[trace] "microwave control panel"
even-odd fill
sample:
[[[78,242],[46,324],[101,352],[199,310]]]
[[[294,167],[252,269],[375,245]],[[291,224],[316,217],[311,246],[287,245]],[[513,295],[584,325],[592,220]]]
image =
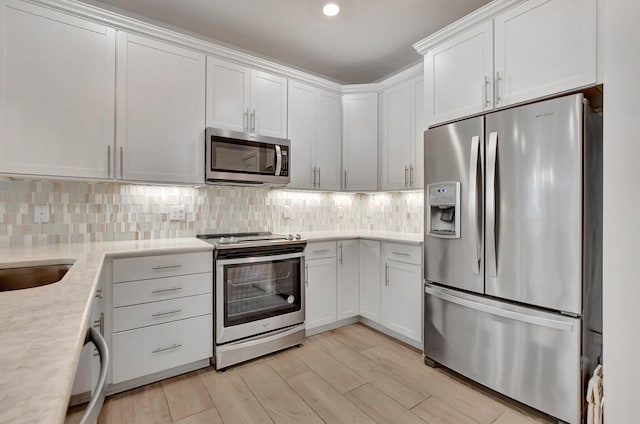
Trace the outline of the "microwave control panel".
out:
[[[289,154],[289,147],[287,146],[281,146],[282,164],[281,162],[280,176],[288,176]]]

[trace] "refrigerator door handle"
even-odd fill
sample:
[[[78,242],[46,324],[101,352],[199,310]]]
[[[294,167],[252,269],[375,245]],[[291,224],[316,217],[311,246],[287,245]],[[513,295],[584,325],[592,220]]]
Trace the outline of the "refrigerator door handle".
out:
[[[480,142],[480,136],[473,136],[472,138],[470,164],[469,174],[470,178],[469,187],[469,212],[468,216],[469,220],[469,226],[471,233],[470,242],[472,245],[472,270],[473,274],[479,274],[480,270],[480,245],[478,223],[478,192],[477,187],[478,165]]]
[[[461,306],[490,314],[496,316],[519,321],[530,324],[554,329],[562,331],[574,332],[574,324],[570,322],[552,319],[528,314],[500,308],[495,306],[473,301],[445,293],[428,285],[425,285],[425,293],[449,302],[457,304]]]
[[[497,265],[496,234],[496,168],[498,132],[491,132],[489,136],[487,159],[487,177],[486,200],[486,252],[488,272],[488,276],[493,277],[497,277]]]

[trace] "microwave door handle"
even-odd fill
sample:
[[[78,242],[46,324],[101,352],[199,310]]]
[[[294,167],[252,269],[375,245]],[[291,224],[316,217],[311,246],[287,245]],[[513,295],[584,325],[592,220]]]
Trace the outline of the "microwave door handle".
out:
[[[280,176],[281,169],[282,163],[282,155],[281,146],[276,144],[275,146],[276,154],[276,159],[275,176]]]

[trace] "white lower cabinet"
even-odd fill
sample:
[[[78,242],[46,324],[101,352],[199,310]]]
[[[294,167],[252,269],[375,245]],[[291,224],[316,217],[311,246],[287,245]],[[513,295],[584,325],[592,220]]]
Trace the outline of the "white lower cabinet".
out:
[[[213,319],[211,314],[202,316],[123,332],[114,333],[112,337],[113,363],[113,370],[112,379],[114,384],[144,376],[207,358],[212,356]]]
[[[383,246],[384,275],[381,293],[381,321],[382,325],[392,331],[419,343],[422,341],[422,268],[420,263],[409,263],[413,257],[420,257],[420,246],[408,246],[409,250],[415,250],[416,253],[395,252],[405,254],[404,258],[407,258],[407,262],[401,262],[389,256],[387,246]],[[394,244],[393,246],[403,246]]]
[[[198,252],[175,255],[163,255],[117,259],[113,260],[113,282],[112,286],[113,306],[111,316],[112,340],[112,384],[118,384],[210,358],[213,354],[213,301],[212,252]]]
[[[307,245],[307,259],[305,265],[306,269],[305,304],[305,326],[307,330],[336,322],[337,318],[337,275],[335,251],[336,242],[321,242]],[[324,254],[333,256],[314,259],[314,255],[322,255]],[[321,253],[314,254],[313,251]]]
[[[380,323],[380,289],[381,279],[380,275],[381,265],[381,245],[380,241],[372,240],[359,240],[358,264],[359,270],[359,303],[360,315],[376,323]]]
[[[337,274],[337,320],[354,317],[359,315],[359,281],[358,276],[359,272],[358,253],[358,240],[345,240],[343,241],[338,241]]]

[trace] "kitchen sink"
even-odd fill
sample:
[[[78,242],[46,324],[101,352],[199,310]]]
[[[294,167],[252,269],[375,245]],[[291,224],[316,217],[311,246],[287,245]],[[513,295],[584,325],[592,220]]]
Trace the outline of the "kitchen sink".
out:
[[[9,264],[9,267],[0,269],[0,292],[32,288],[59,282],[73,265],[73,261],[62,261],[65,263],[47,263],[43,262],[35,263],[31,263]]]

